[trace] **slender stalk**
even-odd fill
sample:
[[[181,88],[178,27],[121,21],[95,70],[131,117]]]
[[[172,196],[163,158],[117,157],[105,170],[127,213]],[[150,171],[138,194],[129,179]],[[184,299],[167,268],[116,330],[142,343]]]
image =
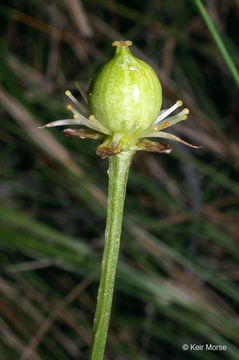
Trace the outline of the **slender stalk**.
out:
[[[130,163],[134,154],[132,151],[127,151],[110,157],[108,174],[109,178],[108,203],[107,210],[107,218],[105,236],[105,245],[102,263],[100,283],[97,300],[97,304],[94,322],[93,335],[91,349],[90,360],[101,360],[103,359],[109,323],[111,310],[114,286],[120,243],[124,203],[129,169]]]
[[[235,81],[238,87],[239,87],[239,73],[232,59],[223,42],[216,28],[201,1],[202,0],[193,0],[195,4],[200,12],[202,17],[206,24],[213,38],[216,43],[219,50],[225,62]]]

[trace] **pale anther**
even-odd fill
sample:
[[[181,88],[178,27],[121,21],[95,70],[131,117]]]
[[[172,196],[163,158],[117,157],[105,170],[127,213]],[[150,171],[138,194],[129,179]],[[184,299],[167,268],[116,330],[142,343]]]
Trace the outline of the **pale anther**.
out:
[[[90,115],[89,118],[90,121],[94,121],[95,120],[95,116],[94,115]]]

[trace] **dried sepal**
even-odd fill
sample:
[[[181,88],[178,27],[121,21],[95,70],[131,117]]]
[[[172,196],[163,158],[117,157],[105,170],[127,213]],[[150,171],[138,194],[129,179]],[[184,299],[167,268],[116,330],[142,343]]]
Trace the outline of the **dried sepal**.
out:
[[[93,130],[83,129],[74,129],[68,128],[63,130],[64,135],[65,135],[69,137],[76,137],[81,139],[85,139],[88,138],[98,140],[102,139],[103,135],[102,134],[97,132]]]
[[[144,150],[148,152],[165,153],[169,154],[172,151],[173,147],[173,146],[159,142],[154,142],[146,139],[142,139],[138,141],[135,148],[137,150]]]
[[[110,146],[110,144],[106,144],[106,142],[105,142],[103,143],[97,147],[96,152],[97,155],[102,159],[104,159],[116,154],[117,154],[124,150],[123,149],[120,143],[118,146],[112,146],[112,142]]]

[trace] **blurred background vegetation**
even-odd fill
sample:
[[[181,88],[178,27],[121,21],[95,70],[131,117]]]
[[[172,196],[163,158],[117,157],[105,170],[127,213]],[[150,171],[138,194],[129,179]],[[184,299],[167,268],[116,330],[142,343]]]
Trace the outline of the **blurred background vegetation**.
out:
[[[96,300],[102,251],[103,251],[107,188],[107,161],[96,158],[96,141],[65,138],[60,129],[40,130],[36,128],[50,121],[68,117],[64,92],[68,87],[78,96],[73,83],[78,80],[86,91],[89,77],[113,54],[111,41],[130,38],[134,43],[132,50],[135,55],[149,62],[155,69],[162,83],[164,97],[163,107],[171,106],[177,99],[182,99],[191,112],[188,121],[176,126],[173,131],[184,139],[204,147],[199,150],[192,150],[176,144],[171,156],[141,152],[136,155],[130,171],[121,249],[106,360],[207,359],[239,359],[238,271],[239,189],[238,181],[239,153],[237,120],[238,112],[238,87],[201,16],[194,0],[151,0],[147,1],[79,0],[9,0],[0,4],[1,41],[0,46],[0,163],[0,248],[1,275],[0,282],[0,360],[52,360],[87,359]],[[239,0],[205,0],[204,4],[235,64],[239,66],[238,46]],[[227,351],[182,351],[183,343],[218,344],[227,345]]]

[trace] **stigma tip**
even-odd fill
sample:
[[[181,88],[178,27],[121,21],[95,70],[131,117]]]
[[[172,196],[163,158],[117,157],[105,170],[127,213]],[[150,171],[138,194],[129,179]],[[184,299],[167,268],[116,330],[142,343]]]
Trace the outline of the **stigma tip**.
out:
[[[124,47],[122,48],[130,46],[133,44],[132,41],[128,40],[124,41],[120,40],[121,41],[114,41],[112,44],[113,47],[119,46],[120,47]]]

